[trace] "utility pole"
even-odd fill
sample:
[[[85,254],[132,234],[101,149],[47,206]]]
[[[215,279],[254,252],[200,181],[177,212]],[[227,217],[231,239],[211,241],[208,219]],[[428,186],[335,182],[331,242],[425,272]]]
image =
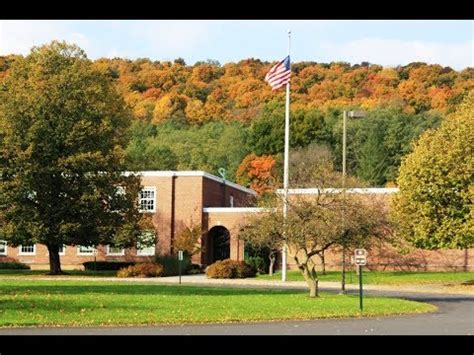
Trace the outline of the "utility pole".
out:
[[[347,113],[344,109],[343,114],[343,132],[342,163],[342,179],[343,197],[343,201],[344,201],[342,214],[343,231],[342,238],[343,236],[342,245],[342,266],[341,291],[342,295],[346,293],[345,284],[345,254],[346,250],[345,241],[345,203],[346,193],[345,189],[346,171],[346,127]]]

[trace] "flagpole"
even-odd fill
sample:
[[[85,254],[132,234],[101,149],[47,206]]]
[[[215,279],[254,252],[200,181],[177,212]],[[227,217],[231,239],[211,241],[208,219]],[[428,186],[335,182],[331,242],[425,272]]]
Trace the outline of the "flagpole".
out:
[[[285,221],[286,221],[288,213],[288,191],[289,169],[289,123],[290,125],[289,117],[290,95],[290,85],[289,80],[286,86],[286,96],[285,119],[285,136],[284,159],[284,206],[283,213]],[[282,250],[282,280],[284,283],[287,279],[287,245],[285,240]],[[288,56],[290,56],[291,42],[291,30],[288,30]],[[291,56],[289,61],[290,69],[291,71]]]

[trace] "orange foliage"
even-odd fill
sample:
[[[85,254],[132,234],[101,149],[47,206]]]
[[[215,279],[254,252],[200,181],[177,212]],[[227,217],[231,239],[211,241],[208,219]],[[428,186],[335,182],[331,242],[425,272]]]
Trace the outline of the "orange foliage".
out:
[[[236,174],[238,183],[248,186],[254,190],[260,195],[269,192],[274,191],[276,187],[275,166],[276,161],[272,155],[266,155],[258,156],[254,154],[250,154],[244,158],[239,167]]]
[[[265,104],[275,99],[284,97],[284,89],[274,93],[264,80],[265,74],[276,62],[266,62],[253,58],[242,60],[236,63],[228,63],[222,66],[211,62],[199,63],[192,66],[177,62],[161,62],[144,59],[133,60],[117,58],[112,59],[101,58],[94,61],[94,66],[113,80],[137,119],[147,119],[157,123],[168,119],[181,110],[190,122],[198,124],[209,121],[250,121],[259,113]],[[474,71],[471,67],[458,72],[436,64],[412,63],[404,67],[388,68],[367,63],[353,66],[346,63],[323,63],[306,62],[292,64],[295,68],[292,74],[292,106],[305,109],[316,108],[323,110],[344,106],[358,106],[368,108],[395,105],[409,112],[436,110],[444,113],[452,111],[465,93],[474,88]],[[6,74],[9,66],[18,56],[0,56],[0,83]]]

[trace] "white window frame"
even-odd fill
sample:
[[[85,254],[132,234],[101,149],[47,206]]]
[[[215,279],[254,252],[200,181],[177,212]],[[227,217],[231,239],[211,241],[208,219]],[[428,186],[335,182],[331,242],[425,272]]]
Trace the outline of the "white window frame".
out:
[[[62,256],[64,256],[66,253],[66,245],[62,245],[63,251],[61,251],[63,252],[59,251],[59,255]]]
[[[77,246],[77,255],[82,256],[90,256],[95,254],[96,253],[96,249],[93,247],[89,247],[78,245]],[[89,252],[81,252],[81,248],[91,248],[93,249]]]
[[[31,252],[23,252],[22,249],[23,247],[32,246],[30,245],[19,245],[19,251],[18,255],[36,255],[36,244],[33,244],[33,251]]]
[[[156,249],[156,245],[154,243],[152,246],[141,249],[140,250],[137,246],[137,256],[155,256],[156,252],[155,247]],[[151,252],[147,252],[145,251],[149,249],[150,249],[154,250]]]
[[[109,245],[107,245],[107,255],[112,256],[124,256],[125,254],[125,249],[123,248],[120,249],[122,250],[118,253],[114,253],[110,252],[111,246]],[[111,247],[114,248],[116,247]]]
[[[0,256],[7,256],[8,254],[8,245],[6,241],[4,240],[0,240],[0,244],[4,245],[4,252],[0,252]]]
[[[140,191],[139,196],[139,211],[142,213],[152,213],[156,212],[157,196],[156,186],[146,186]],[[145,210],[141,208],[142,202],[142,200],[151,200],[151,198],[142,198],[140,194],[146,190],[148,190],[153,192],[153,209],[151,210]]]
[[[151,246],[144,248],[139,248],[139,244],[138,242],[136,248],[137,254],[137,256],[154,256],[156,253],[156,232],[152,232],[155,239],[155,243]],[[146,252],[146,250],[152,250],[152,252]]]
[[[233,208],[234,208],[234,196],[232,195],[230,195],[230,207]]]

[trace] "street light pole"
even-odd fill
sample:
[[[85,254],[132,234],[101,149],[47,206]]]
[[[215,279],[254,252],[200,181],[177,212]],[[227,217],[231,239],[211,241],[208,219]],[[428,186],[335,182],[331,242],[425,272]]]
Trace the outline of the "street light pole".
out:
[[[342,178],[343,198],[345,202],[345,190],[346,168],[346,127],[347,113],[345,109],[343,112],[343,132],[342,163]],[[342,295],[346,293],[345,284],[345,254],[346,250],[345,245],[345,239],[342,240],[342,266],[341,291]],[[345,204],[343,204],[342,218],[343,226],[343,238],[345,237]]]
[[[361,118],[366,117],[366,112],[362,111],[349,111],[343,110],[343,144],[342,151],[342,179],[343,199],[344,201],[342,215],[343,232],[342,239],[342,267],[341,290],[341,294],[346,294],[345,283],[345,261],[346,247],[345,214],[346,187],[346,135],[347,115],[351,118]]]

